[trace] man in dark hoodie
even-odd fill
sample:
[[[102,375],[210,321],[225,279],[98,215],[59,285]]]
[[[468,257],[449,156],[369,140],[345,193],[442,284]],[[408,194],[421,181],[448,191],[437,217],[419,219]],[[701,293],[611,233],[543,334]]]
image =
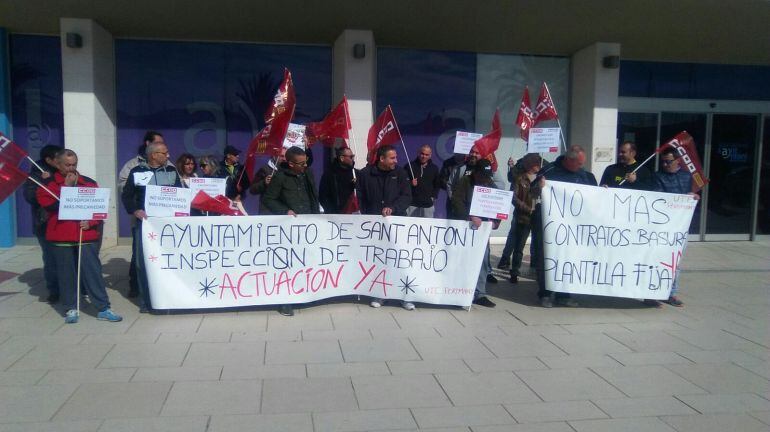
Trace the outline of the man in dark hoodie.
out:
[[[389,216],[406,216],[406,211],[411,201],[411,190],[409,181],[405,172],[398,167],[397,154],[394,148],[389,145],[378,147],[375,163],[367,166],[361,170],[357,184],[358,195],[362,214]],[[382,306],[384,299],[374,298],[370,303],[371,307],[378,308]],[[411,302],[403,301],[402,306],[407,310],[415,310],[415,305]]]
[[[219,168],[218,176],[227,180],[226,191],[226,197],[236,201],[240,201],[245,200],[246,192],[249,188],[249,178],[244,172],[244,166],[239,161],[240,150],[231,145],[227,145],[224,150],[224,156]]]
[[[286,152],[286,162],[279,167],[278,171],[274,174],[261,199],[262,206],[269,210],[271,214],[278,215],[319,214],[319,203],[312,172],[307,170],[307,156],[304,150],[295,146],[289,148]],[[279,309],[279,313],[285,316],[294,316],[292,304],[283,304]]]
[[[52,304],[58,302],[60,297],[55,260],[53,256],[53,246],[45,237],[48,218],[48,212],[38,204],[36,193],[39,185],[29,179],[24,186],[24,197],[31,207],[33,231],[42,250],[44,277],[48,293],[47,301]],[[40,152],[40,159],[36,164],[45,171],[41,172],[36,166],[30,169],[29,175],[40,183],[47,181],[58,169],[56,165],[56,153],[63,148],[53,145],[45,145]]]
[[[412,197],[411,204],[407,210],[407,215],[413,217],[420,217],[433,218],[434,214],[434,204],[441,186],[441,182],[439,174],[439,168],[431,161],[432,153],[432,148],[427,144],[420,147],[417,158],[409,164],[403,167],[411,183],[411,189]]]
[[[597,186],[596,178],[592,173],[582,169],[586,159],[585,150],[580,145],[572,145],[565,154],[560,156],[554,161],[541,169],[532,183],[532,190],[534,197],[540,197],[546,179],[555,181]],[[542,241],[543,237],[543,229],[541,211],[541,205],[537,204],[531,218],[532,226],[532,241],[536,243],[537,278],[539,290],[538,295],[541,301],[541,305],[548,308],[553,307],[554,303],[572,307],[577,306],[576,302],[570,298],[569,294],[552,292],[545,289],[544,252]]]
[[[347,147],[336,149],[336,157],[327,171],[322,175],[319,187],[319,200],[325,214],[343,214],[346,206],[355,189],[356,177],[354,174],[355,155],[351,149]]]
[[[140,312],[145,314],[151,308],[147,278],[144,266],[142,243],[142,222],[147,219],[144,206],[146,185],[183,187],[181,181],[174,166],[168,164],[168,149],[164,143],[152,143],[147,146],[145,162],[131,169],[121,195],[122,202],[127,212],[135,217],[138,222],[132,227],[133,241],[133,254],[135,258]]]

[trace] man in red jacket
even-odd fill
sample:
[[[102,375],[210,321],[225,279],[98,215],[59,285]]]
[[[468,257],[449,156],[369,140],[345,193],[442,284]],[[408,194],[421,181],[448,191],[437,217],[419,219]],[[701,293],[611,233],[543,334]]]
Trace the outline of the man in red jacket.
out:
[[[61,303],[66,308],[65,323],[76,323],[79,318],[76,308],[77,294],[76,272],[79,242],[82,238],[81,264],[81,276],[92,303],[98,311],[97,319],[118,323],[122,318],[111,310],[102,275],[102,268],[96,245],[101,233],[96,229],[101,222],[95,220],[87,221],[59,220],[59,201],[39,187],[36,194],[38,203],[49,213],[45,236],[47,241],[51,243],[59,281]],[[95,181],[78,173],[77,168],[78,159],[76,153],[69,149],[63,149],[56,153],[55,163],[58,171],[49,178],[45,185],[55,196],[60,196],[62,187],[99,187]]]

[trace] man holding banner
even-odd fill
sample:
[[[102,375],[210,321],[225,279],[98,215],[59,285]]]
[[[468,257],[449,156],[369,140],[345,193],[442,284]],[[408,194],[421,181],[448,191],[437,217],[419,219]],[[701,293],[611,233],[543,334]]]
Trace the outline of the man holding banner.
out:
[[[148,287],[147,276],[145,271],[142,242],[142,222],[148,218],[145,209],[145,194],[147,185],[182,187],[181,181],[173,165],[168,165],[168,150],[166,144],[153,142],[148,145],[146,151],[146,161],[137,166],[130,171],[121,195],[121,199],[127,212],[137,218],[137,223],[132,227],[133,241],[133,253],[136,259],[137,273],[137,282],[139,293],[139,303],[140,313],[147,313],[151,307]]]
[[[57,172],[43,185],[54,195],[39,187],[36,193],[38,203],[48,212],[48,221],[46,227],[46,240],[53,245],[52,250],[58,276],[61,303],[66,308],[65,323],[69,324],[78,322],[77,297],[78,268],[82,268],[83,281],[93,304],[98,310],[97,319],[118,323],[123,318],[111,311],[109,300],[102,275],[102,268],[96,245],[100,237],[100,232],[96,228],[102,222],[97,220],[59,220],[59,201],[56,197],[61,196],[62,187],[79,187],[94,188],[98,187],[95,181],[78,173],[77,168],[78,159],[76,153],[69,149],[61,149],[56,155]]]
[[[343,214],[347,203],[348,203],[355,188],[356,182],[354,152],[348,147],[342,147],[335,150],[336,157],[330,166],[323,174],[320,181],[319,190],[319,201],[326,214]]]

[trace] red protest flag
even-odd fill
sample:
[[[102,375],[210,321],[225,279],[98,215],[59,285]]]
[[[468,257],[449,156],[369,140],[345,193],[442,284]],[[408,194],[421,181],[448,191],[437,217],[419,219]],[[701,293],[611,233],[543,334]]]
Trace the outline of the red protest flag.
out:
[[[201,211],[218,213],[222,215],[239,216],[243,215],[234,202],[223,195],[217,195],[216,197],[212,197],[202,190],[199,190],[191,202],[191,207]]]
[[[655,153],[661,153],[669,147],[675,149],[684,168],[691,174],[693,181],[692,188],[692,192],[696,192],[703,188],[709,181],[702,169],[702,166],[692,137],[686,131],[682,131],[669,141],[659,147]]]
[[[361,214],[359,202],[356,192],[354,191],[350,196],[342,210],[342,214]]]
[[[520,129],[520,135],[523,140],[528,141],[529,133],[529,129],[533,126],[534,120],[534,115],[531,107],[530,97],[528,87],[525,87],[522,97],[518,114],[515,122]]]
[[[558,114],[552,99],[546,83],[543,81],[534,114],[533,126],[543,121],[550,120],[558,120]]]
[[[369,163],[374,163],[376,160],[376,153],[378,148],[385,145],[390,145],[400,140],[397,124],[390,105],[388,105],[370,128],[368,133],[367,146],[369,157]]]
[[[267,154],[276,155],[280,154],[289,126],[294,114],[296,103],[296,98],[290,71],[285,69],[283,79],[270,106],[265,114],[265,120],[266,126],[253,138],[248,147],[244,171],[252,182],[254,177],[257,156]]]
[[[0,132],[0,157],[1,157],[16,166],[20,164],[21,160],[27,157],[28,153],[9,138],[4,135]]]
[[[501,131],[499,109],[494,113],[490,132],[474,142],[474,145],[480,154],[482,158],[486,158],[491,154],[493,154],[498,149],[502,135],[502,129]]]
[[[312,142],[320,140],[327,146],[333,146],[335,138],[349,139],[349,135],[348,131],[352,128],[348,112],[348,105],[346,97],[343,97],[342,101],[319,122],[308,123],[306,128],[308,136],[310,137]]]
[[[28,176],[28,174],[18,169],[15,163],[8,159],[0,158],[0,202],[3,202],[7,198],[12,195],[19,186],[24,183]]]

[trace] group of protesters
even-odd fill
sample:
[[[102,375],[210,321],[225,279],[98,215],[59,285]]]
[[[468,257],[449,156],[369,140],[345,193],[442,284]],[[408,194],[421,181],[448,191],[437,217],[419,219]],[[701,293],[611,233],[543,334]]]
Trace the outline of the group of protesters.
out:
[[[501,220],[481,218],[470,213],[475,185],[496,188],[492,163],[473,146],[468,155],[454,155],[438,166],[432,162],[432,147],[423,144],[414,160],[400,167],[395,148],[388,145],[381,146],[367,159],[371,162],[361,170],[356,169],[353,149],[345,146],[334,149],[334,159],[324,172],[317,187],[312,171],[307,169],[313,162],[312,151],[298,147],[286,148],[252,176],[244,175],[244,167],[239,161],[240,150],[226,145],[222,159],[212,155],[198,157],[184,152],[172,164],[162,133],[148,130],[134,158],[125,163],[118,176],[121,204],[132,217],[133,248],[129,272],[129,297],[137,297],[140,313],[152,310],[142,248],[142,223],[146,220],[145,191],[147,185],[188,187],[192,177],[226,178],[226,197],[236,202],[245,200],[249,194],[260,196],[260,214],[296,216],[302,214],[360,214],[387,216],[434,217],[435,202],[441,189],[447,193],[446,218],[467,221],[476,229],[488,220],[496,230]],[[690,175],[680,169],[675,153],[665,151],[661,158],[661,172],[654,173],[636,161],[636,146],[629,141],[619,147],[619,162],[607,168],[600,182],[583,168],[586,158],[585,151],[575,144],[553,162],[545,165],[538,154],[528,154],[518,161],[508,159],[508,178],[513,195],[514,217],[498,267],[510,271],[510,281],[516,284],[520,275],[524,248],[531,232],[531,265],[536,271],[541,305],[548,308],[555,305],[575,306],[576,302],[566,294],[546,291],[543,265],[542,228],[539,197],[546,179],[588,185],[683,193],[690,192]],[[28,181],[24,195],[33,207],[35,233],[43,252],[44,271],[49,303],[61,303],[65,310],[65,323],[78,322],[78,279],[82,282],[82,291],[98,311],[97,319],[115,322],[123,319],[111,310],[98,256],[101,236],[101,221],[63,221],[58,219],[58,194],[63,186],[97,187],[96,182],[77,172],[77,155],[71,150],[48,145],[41,150],[40,171],[30,172],[45,188]],[[486,295],[486,284],[498,282],[492,273],[488,243],[475,288],[473,304],[489,307],[496,306]],[[683,306],[677,295],[678,277],[677,273],[668,303],[674,306]],[[280,305],[279,312],[287,316],[294,315],[292,304]],[[369,306],[380,308],[385,299],[373,298]],[[416,308],[412,302],[402,300],[401,305],[408,311]],[[83,278],[76,278],[76,267],[81,269]],[[651,305],[661,307],[657,301],[648,300]]]

